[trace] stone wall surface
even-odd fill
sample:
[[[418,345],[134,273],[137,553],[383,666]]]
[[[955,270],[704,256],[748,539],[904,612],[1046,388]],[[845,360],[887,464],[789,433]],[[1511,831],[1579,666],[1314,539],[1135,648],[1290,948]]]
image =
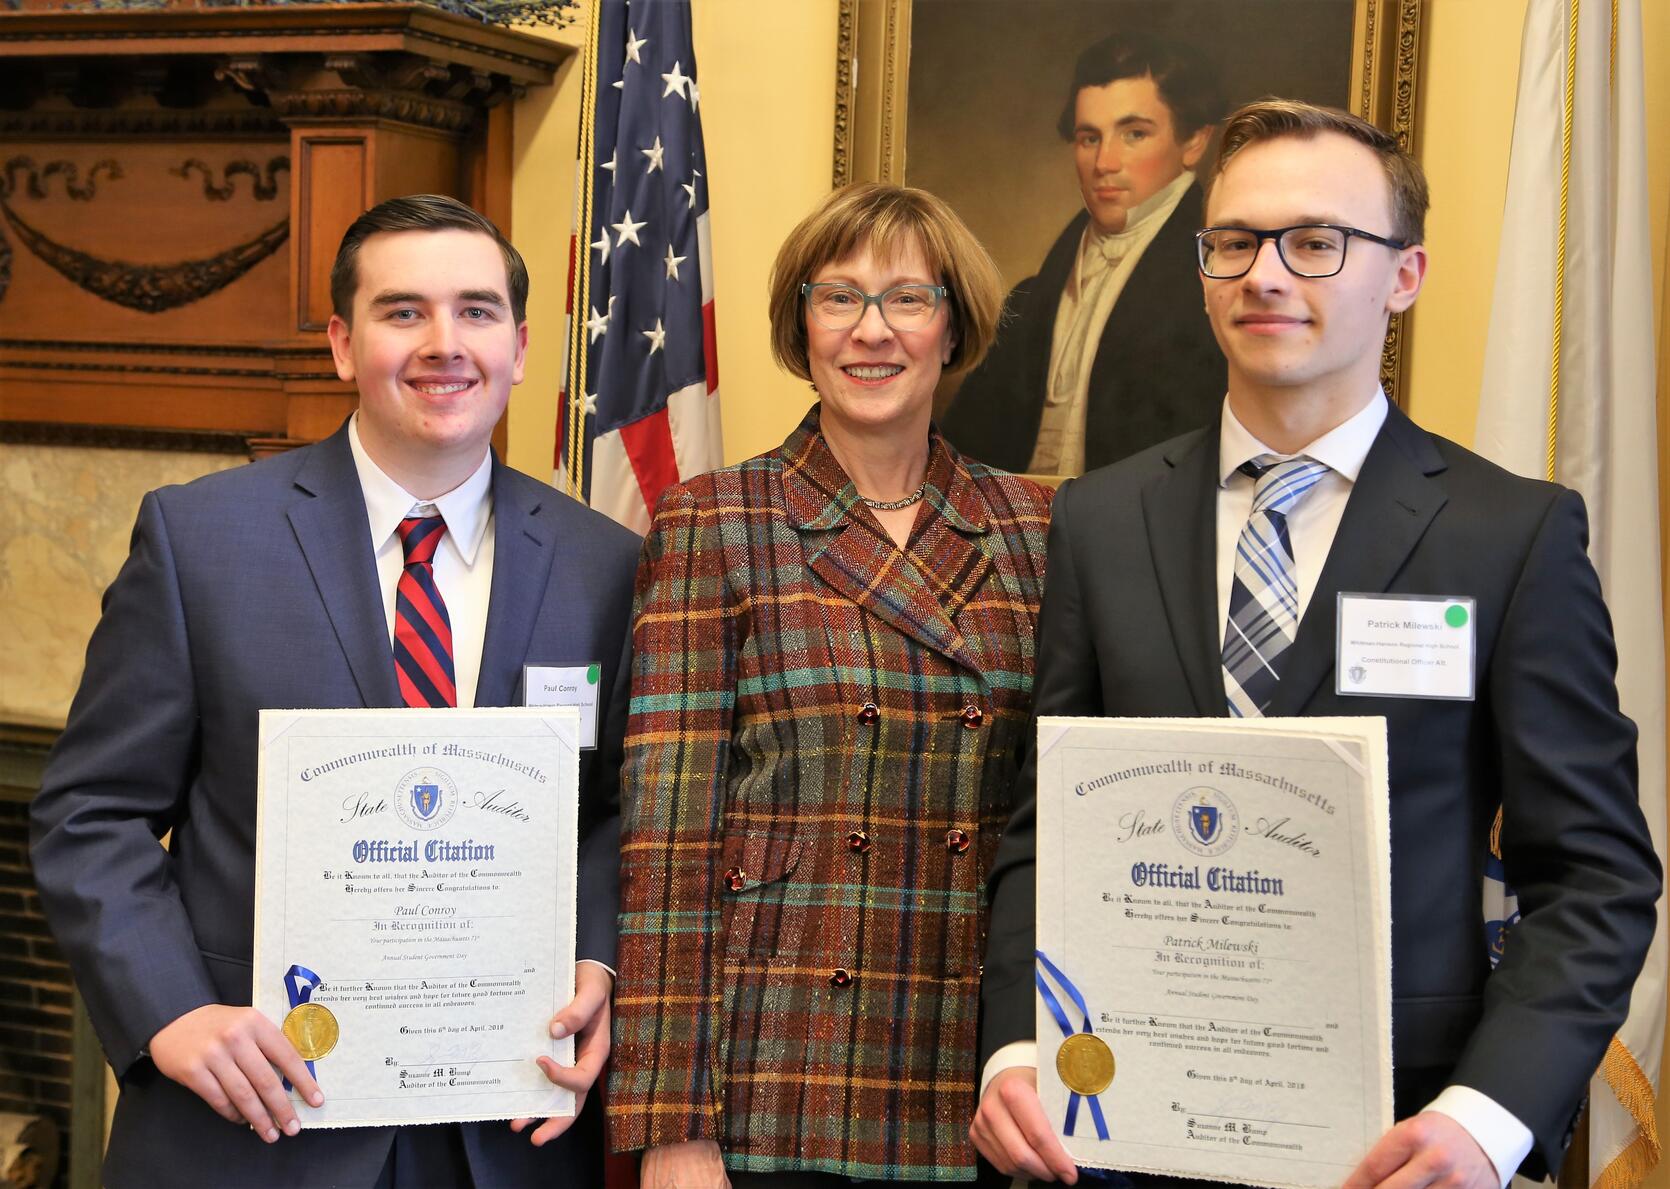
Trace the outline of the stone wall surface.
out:
[[[244,464],[243,456],[103,448],[0,444],[0,638],[9,642],[0,654],[0,720],[61,724],[80,678],[87,640],[99,617],[102,594],[125,560],[140,499],[150,489]]]

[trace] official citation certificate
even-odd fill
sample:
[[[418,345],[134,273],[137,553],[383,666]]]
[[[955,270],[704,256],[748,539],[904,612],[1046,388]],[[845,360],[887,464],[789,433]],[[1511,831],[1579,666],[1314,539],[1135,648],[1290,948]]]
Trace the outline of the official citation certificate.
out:
[[[306,1057],[326,1099],[315,1109],[291,1091],[303,1127],[340,1127],[572,1115],[573,1094],[549,1082],[534,1060],[541,1053],[571,1064],[573,1039],[551,1040],[549,1018],[573,997],[579,714],[572,708],[261,711],[253,1000]]]
[[[1238,720],[1042,718],[1038,724],[1037,975],[1038,1080],[1040,1100],[1079,1165],[1286,1187],[1339,1185],[1391,1123],[1389,822],[1383,718]]]

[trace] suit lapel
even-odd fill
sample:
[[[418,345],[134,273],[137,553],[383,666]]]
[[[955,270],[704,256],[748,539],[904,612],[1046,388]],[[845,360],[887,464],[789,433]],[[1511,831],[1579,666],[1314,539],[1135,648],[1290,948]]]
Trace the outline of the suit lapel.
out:
[[[1177,343],[1177,329],[1154,316],[1157,310],[1166,311],[1168,318],[1188,317],[1206,323],[1194,261],[1194,235],[1203,219],[1200,187],[1191,185],[1140,256],[1111,310],[1101,338],[1092,372],[1094,378],[1107,362],[1140,352],[1145,353]],[[1093,379],[1091,391],[1098,391]]]
[[[1017,408],[1014,425],[1018,434],[1030,424],[1030,435],[1035,438],[1050,380],[1050,366],[1058,308],[1075,266],[1085,227],[1089,221],[1088,212],[1081,211],[1058,238],[1042,264],[1028,296],[1028,311],[1022,323],[1029,337],[1024,356],[1027,363],[1026,381],[1020,393],[1013,394],[1016,402],[1024,402],[1024,410]]]
[[[1180,439],[1165,459],[1170,469],[1143,490],[1142,501],[1152,560],[1177,652],[1199,714],[1220,717],[1228,712],[1221,674],[1221,638],[1217,621],[1216,516],[1218,433],[1216,424]]]
[[[934,507],[933,521],[912,548],[917,560],[895,546],[868,517],[860,518],[857,491],[817,432],[816,410],[784,444],[782,480],[786,514],[800,533],[808,569],[831,588],[912,639],[977,672],[981,662],[952,619],[990,573],[990,561],[971,539],[987,531],[983,514],[977,523],[960,508],[976,495],[965,469],[952,461],[938,434],[934,436],[928,476]]]
[[[987,666],[980,660],[979,651],[955,626],[956,618],[992,573],[993,564],[983,546],[990,528],[987,507],[962,459],[952,454],[936,432],[931,440],[926,497],[933,509],[919,538],[912,541],[907,554],[938,615],[933,618],[942,626],[946,654],[966,667],[982,672]]]
[[[1393,405],[1365,460],[1352,490],[1328,556],[1293,644],[1281,662],[1281,683],[1265,714],[1269,716],[1299,715],[1334,666],[1337,625],[1337,596],[1342,592],[1385,593],[1447,499],[1444,489],[1430,477],[1446,468],[1430,437]]]
[[[475,704],[482,707],[508,706],[515,699],[535,624],[545,596],[555,552],[550,534],[551,524],[541,522],[542,500],[525,498],[527,493],[495,456],[493,467],[494,529],[494,570]],[[573,657],[575,663],[601,658]]]
[[[310,497],[293,504],[286,513],[366,708],[400,705],[386,618],[380,591],[365,506],[345,427],[314,449],[297,474],[295,484]]]

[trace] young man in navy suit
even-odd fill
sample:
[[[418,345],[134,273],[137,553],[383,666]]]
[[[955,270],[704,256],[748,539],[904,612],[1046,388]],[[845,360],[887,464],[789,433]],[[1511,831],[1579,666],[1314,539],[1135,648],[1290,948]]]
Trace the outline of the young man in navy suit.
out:
[[[387,201],[360,217],[345,235],[333,270],[330,338],[338,374],[359,388],[359,410],[328,440],[269,460],[149,494],[142,503],[128,560],[108,591],[77,696],[33,807],[33,860],[43,902],[121,1086],[104,1175],[107,1184],[596,1185],[601,1146],[595,1111],[541,1124],[525,1137],[502,1124],[300,1131],[281,1078],[317,1102],[320,1090],[287,1038],[251,1004],[257,712],[262,708],[521,705],[525,663],[600,663],[598,748],[582,753],[576,998],[552,1019],[552,1035],[577,1034],[575,1067],[541,1066],[582,1100],[608,1053],[618,865],[617,773],[626,714],[628,623],[638,539],[559,492],[501,465],[488,444],[525,360],[527,271],[519,255],[488,220],[452,198],[422,195]],[[451,626],[451,663],[413,657],[395,595],[404,567],[402,521],[440,517],[431,573]]]
[[[1267,99],[1228,118],[1197,244],[1205,305],[1229,369],[1221,420],[1063,487],[1052,506],[1048,586],[1041,613],[1034,711],[1043,716],[1386,716],[1390,766],[1394,1103],[1399,1121],[1367,1151],[1346,1188],[1504,1187],[1514,1173],[1558,1169],[1591,1077],[1621,1022],[1651,937],[1661,874],[1637,800],[1634,725],[1618,711],[1612,626],[1587,554],[1584,503],[1574,491],[1514,476],[1417,426],[1387,401],[1377,378],[1388,318],[1413,304],[1425,273],[1426,184],[1418,165],[1384,132],[1347,112]],[[1077,1174],[1038,1104],[1033,1037],[1035,768],[1028,759],[1017,810],[988,884],[994,903],[984,990],[987,1079],[971,1136],[1001,1170],[1073,1183]],[[1337,596],[1354,596],[1473,598],[1475,696],[1462,700],[1336,693]],[[1481,917],[1481,878],[1499,808],[1501,857],[1523,912],[1492,971]],[[1307,487],[1284,511],[1278,551],[1264,532],[1255,567],[1235,564],[1244,529],[1265,507],[1259,476]],[[1285,576],[1289,624],[1247,618],[1252,570]],[[1131,1175],[1132,1184],[1171,1186],[1175,1179]]]

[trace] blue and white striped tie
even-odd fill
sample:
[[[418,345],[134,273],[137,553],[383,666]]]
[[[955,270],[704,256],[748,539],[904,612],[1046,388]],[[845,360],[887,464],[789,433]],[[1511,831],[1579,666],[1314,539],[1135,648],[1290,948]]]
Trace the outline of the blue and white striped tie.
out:
[[[1283,461],[1266,453],[1244,463],[1239,470],[1255,479],[1253,509],[1238,540],[1223,648],[1223,667],[1228,709],[1234,717],[1261,717],[1279,686],[1279,657],[1296,639],[1299,599],[1286,517],[1328,471],[1327,465],[1304,456]]]

